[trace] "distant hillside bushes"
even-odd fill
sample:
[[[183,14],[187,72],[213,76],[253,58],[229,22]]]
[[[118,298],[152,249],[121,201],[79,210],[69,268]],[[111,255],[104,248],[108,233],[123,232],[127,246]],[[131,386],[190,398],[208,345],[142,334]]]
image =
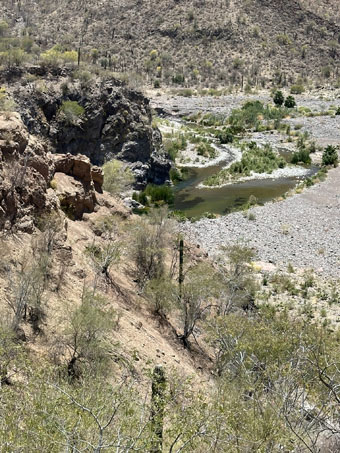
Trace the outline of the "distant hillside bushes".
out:
[[[263,120],[275,120],[280,121],[289,113],[285,108],[281,108],[273,107],[266,105],[259,101],[249,101],[244,104],[241,109],[234,109],[231,114],[228,120],[231,126],[246,130],[247,129],[258,128]]]
[[[290,89],[291,94],[297,94],[295,95],[302,94],[305,90],[305,89],[303,85],[297,84],[296,85],[292,85]]]

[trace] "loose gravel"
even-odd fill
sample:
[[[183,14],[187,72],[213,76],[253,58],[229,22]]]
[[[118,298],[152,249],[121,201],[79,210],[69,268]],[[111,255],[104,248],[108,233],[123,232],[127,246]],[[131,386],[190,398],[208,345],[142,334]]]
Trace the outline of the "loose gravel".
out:
[[[254,215],[256,220],[251,220],[240,212],[235,213],[215,219],[203,219],[195,223],[186,222],[181,226],[182,230],[191,241],[200,245],[212,256],[219,252],[221,246],[231,244],[240,241],[255,249],[257,253],[257,260],[272,263],[279,267],[286,266],[290,263],[299,268],[312,268],[324,274],[339,277],[340,271],[340,168],[330,170],[327,180],[312,187],[301,194],[297,194],[282,201],[269,203],[264,206],[256,207],[247,212]]]
[[[256,249],[258,260],[281,267],[291,264],[299,268],[312,268],[324,275],[340,278],[340,167],[329,171],[326,181],[307,189],[303,193],[294,195],[282,201],[268,203],[264,206],[255,207],[248,211],[246,217],[242,211],[214,219],[203,219],[195,223],[186,222],[180,227],[191,242],[199,244],[212,256],[220,252],[221,246],[241,241]],[[238,107],[248,100],[257,99],[265,103],[270,100],[269,96],[261,94],[255,96],[231,95],[218,98],[169,98],[163,96],[153,100],[153,105],[158,107],[162,106],[166,112],[180,115],[194,113],[198,111],[229,114],[233,108]],[[294,127],[301,124],[301,131],[308,131],[318,144],[324,146],[331,144],[340,145],[340,117],[322,116],[318,117],[298,117],[287,121]],[[340,105],[340,90],[322,93],[326,99],[320,99],[320,93],[313,93],[308,95],[296,96],[298,105],[308,107],[313,111],[322,112],[334,105]],[[259,139],[268,140],[268,137],[258,137]],[[279,142],[276,136],[273,141]]]

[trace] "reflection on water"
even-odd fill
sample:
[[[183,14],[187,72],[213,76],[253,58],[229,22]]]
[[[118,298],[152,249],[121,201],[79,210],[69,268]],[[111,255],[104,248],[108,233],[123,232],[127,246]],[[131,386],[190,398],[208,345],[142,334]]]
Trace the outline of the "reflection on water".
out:
[[[297,177],[290,177],[278,179],[268,179],[247,181],[218,188],[208,189],[200,189],[196,186],[209,176],[223,168],[224,164],[206,168],[190,168],[188,174],[188,179],[179,183],[175,188],[175,198],[174,209],[184,211],[188,217],[198,216],[206,212],[211,212],[217,214],[225,214],[247,202],[251,195],[255,196],[260,204],[267,202],[282,195],[297,184],[302,179]],[[318,168],[312,168],[309,174],[314,174]]]

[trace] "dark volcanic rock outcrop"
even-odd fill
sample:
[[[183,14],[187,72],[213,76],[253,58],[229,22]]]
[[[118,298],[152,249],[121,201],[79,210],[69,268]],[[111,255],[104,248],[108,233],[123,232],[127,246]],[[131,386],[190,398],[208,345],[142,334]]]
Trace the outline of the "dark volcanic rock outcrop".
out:
[[[158,130],[152,127],[151,111],[148,100],[141,93],[121,86],[121,83],[114,80],[104,81],[99,80],[84,84],[79,81],[73,81],[68,77],[51,77],[42,81],[35,81],[23,85],[17,82],[12,91],[13,96],[18,105],[22,118],[30,133],[42,136],[47,139],[53,152],[61,153],[82,154],[88,156],[92,164],[101,165],[107,160],[114,158],[128,162],[136,177],[137,187],[142,187],[148,182],[162,184],[168,180],[171,163],[162,148],[161,136]],[[63,106],[71,101],[84,109],[82,114],[63,115]]]

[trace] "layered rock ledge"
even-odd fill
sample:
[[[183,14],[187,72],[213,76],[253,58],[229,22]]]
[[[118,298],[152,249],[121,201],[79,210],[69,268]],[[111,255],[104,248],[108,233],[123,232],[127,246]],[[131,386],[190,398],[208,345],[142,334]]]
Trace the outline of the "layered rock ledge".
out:
[[[40,215],[60,208],[75,219],[81,219],[84,213],[94,212],[97,202],[96,194],[102,192],[103,175],[101,169],[91,165],[90,161],[86,156],[78,155],[54,155],[47,151],[46,143],[29,133],[18,113],[6,113],[0,116],[0,229],[32,232],[34,228],[34,222]]]

